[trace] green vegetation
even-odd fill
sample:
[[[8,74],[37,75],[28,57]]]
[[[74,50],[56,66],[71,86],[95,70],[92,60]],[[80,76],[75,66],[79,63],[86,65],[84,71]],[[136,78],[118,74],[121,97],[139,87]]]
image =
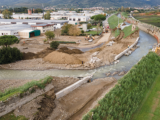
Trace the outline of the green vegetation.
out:
[[[2,47],[0,50],[0,64],[5,64],[14,62],[18,60],[22,60],[23,56],[19,49],[15,48],[17,47],[10,48],[12,47]]]
[[[133,32],[132,29],[132,25],[129,26],[124,28],[123,30],[124,34],[124,38],[128,37],[130,35],[135,32],[135,31],[139,29],[137,26],[136,28]]]
[[[50,12],[51,11],[47,11],[45,15],[44,14],[44,19],[49,20],[50,20],[51,17]]]
[[[61,30],[61,34],[64,35],[69,35],[69,29],[74,25],[65,23],[62,27]]]
[[[89,32],[84,32],[87,34],[97,35],[97,31],[87,31]],[[102,33],[100,32],[99,30],[98,34]]]
[[[91,29],[92,25],[93,24],[89,23],[87,25],[87,29]]]
[[[83,120],[92,120],[90,119],[97,120],[101,120],[105,119],[110,120],[130,120],[130,119],[132,115],[139,107],[142,102],[143,98],[144,99],[146,91],[148,91],[151,87],[156,77],[159,73],[160,69],[160,58],[157,54],[153,52],[149,52],[147,56],[143,57],[140,62],[136,65],[129,71],[127,75],[126,75],[118,81],[118,84],[107,94],[105,96],[102,100],[99,101],[99,106],[92,110],[85,116],[84,116]],[[93,113],[93,117],[92,115]]]
[[[29,120],[23,116],[18,116],[16,117],[13,112],[10,113],[5,115],[1,117],[0,116],[0,120]]]
[[[3,14],[3,18],[6,19],[11,19],[12,14],[13,13],[7,10],[5,10],[1,13]]]
[[[0,64],[5,64],[17,61],[17,60],[21,60],[22,58],[22,54],[19,49],[18,49],[14,47],[12,48],[8,45],[11,45],[15,43],[18,43],[19,42],[18,38],[12,35],[3,35],[5,36],[1,36],[0,39],[0,46],[2,46],[2,48],[0,50]]]
[[[136,19],[141,21],[142,22],[146,23],[157,26],[158,27],[160,27],[160,16],[154,15],[142,16],[138,15],[134,15],[134,16]]]
[[[160,97],[160,75],[158,75],[155,80],[154,84],[153,84],[151,89],[147,91],[146,97],[145,98],[143,102],[139,108],[134,115],[133,114],[132,120],[152,120],[150,119],[155,120],[159,120],[160,116],[160,101],[159,103]]]
[[[3,35],[5,36],[0,36],[0,46],[2,46],[9,47],[7,46],[11,45],[15,43],[18,43],[19,41],[17,37],[13,35]]]
[[[45,34],[47,38],[47,41],[49,39],[53,39],[55,36],[55,34],[51,31],[46,31]]]
[[[38,81],[34,81],[34,80],[30,82],[29,82],[26,84],[17,88],[15,88],[9,89],[4,92],[0,93],[0,101],[4,101],[11,97],[15,95],[21,94],[21,95],[25,92],[29,90],[29,88],[31,88],[35,86],[36,86],[41,89],[43,89],[46,85],[47,84],[51,82],[52,81],[52,77],[47,77]]]
[[[119,36],[120,34],[120,30],[115,30],[113,33],[115,37]]]
[[[101,14],[97,14],[99,15],[95,15],[90,18],[93,19],[95,21],[100,21],[98,22],[105,20],[106,18],[106,16]]]
[[[59,44],[60,43],[56,41],[52,41],[50,44],[50,47],[56,49],[58,48]]]
[[[124,22],[123,21],[120,17],[119,19],[116,15],[112,15],[114,16],[111,16],[108,20],[109,25],[111,29],[113,29],[117,27],[118,25],[118,18],[119,20],[119,24]]]
[[[129,14],[130,13],[123,12],[121,13],[123,17],[124,16],[126,18],[128,18]]]

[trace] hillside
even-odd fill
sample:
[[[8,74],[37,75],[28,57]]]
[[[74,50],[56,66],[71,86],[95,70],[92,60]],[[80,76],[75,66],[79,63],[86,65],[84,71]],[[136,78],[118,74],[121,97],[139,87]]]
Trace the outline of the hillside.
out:
[[[22,6],[31,7],[35,7],[33,6],[38,7],[42,5],[40,4],[44,3],[45,6],[53,6],[57,5],[55,6],[68,7],[92,7],[96,6],[111,7],[118,7],[122,6],[127,7],[138,6],[153,5],[157,6],[156,5],[160,4],[160,1],[158,0],[137,0],[139,1],[133,0],[80,0],[82,1],[76,0],[44,0],[46,1],[42,0],[24,0],[26,1],[22,0],[5,0],[3,1],[1,0],[0,4],[1,6],[3,5],[20,7]]]

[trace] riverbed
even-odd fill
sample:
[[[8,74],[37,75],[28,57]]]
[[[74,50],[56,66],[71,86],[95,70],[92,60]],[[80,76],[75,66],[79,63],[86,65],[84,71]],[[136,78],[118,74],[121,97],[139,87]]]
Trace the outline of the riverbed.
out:
[[[157,43],[156,39],[150,35],[140,30],[140,39],[138,43],[138,44],[140,47],[141,48],[137,48],[130,56],[124,56],[119,59],[121,61],[117,64],[114,64],[106,66],[101,67],[93,70],[62,70],[54,69],[42,71],[34,70],[36,71],[30,70],[5,70],[1,69],[0,72],[0,80],[4,80],[5,79],[9,80],[16,79],[39,79],[43,78],[47,76],[70,77],[82,77],[87,76],[91,74],[94,74],[92,79],[101,78],[106,77],[105,73],[112,72],[110,73],[117,71],[127,71],[139,61],[142,57],[146,55],[155,43]],[[120,78],[119,76],[115,76],[116,78]]]

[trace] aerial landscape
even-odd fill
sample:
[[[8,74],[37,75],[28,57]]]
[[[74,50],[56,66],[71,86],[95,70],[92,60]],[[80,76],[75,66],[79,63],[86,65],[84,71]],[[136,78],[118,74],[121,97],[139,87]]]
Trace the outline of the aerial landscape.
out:
[[[0,120],[160,120],[160,0],[127,0],[83,0],[79,1],[75,0],[45,0],[47,1],[39,0],[0,0]]]

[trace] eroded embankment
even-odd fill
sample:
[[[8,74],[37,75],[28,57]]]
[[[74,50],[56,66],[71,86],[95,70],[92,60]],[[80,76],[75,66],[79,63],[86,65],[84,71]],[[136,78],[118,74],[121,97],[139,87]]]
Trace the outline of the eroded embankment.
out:
[[[112,89],[117,82],[117,80],[113,78],[101,78],[103,79],[99,79],[92,81],[94,82],[84,84],[73,91],[64,96],[59,99],[56,99],[55,91],[54,88],[49,91],[43,95],[40,96],[32,100],[24,105],[17,107],[15,111],[14,109],[14,115],[16,116],[20,116],[20,115],[24,116],[29,119],[36,120],[61,120],[59,119],[65,120],[69,119],[73,120],[77,120],[82,118],[83,115],[87,113],[87,112],[98,104],[98,100],[101,98]]]
[[[94,80],[93,82],[85,84],[81,86],[65,96],[55,101],[56,105],[56,108],[55,108],[50,116],[47,120],[58,120],[63,119],[61,120],[72,119],[77,120],[81,118],[83,115],[84,114],[88,112],[92,106],[93,102],[98,100],[96,99],[101,96],[103,92],[110,89],[114,86],[117,81],[113,78],[103,78],[105,79]],[[107,93],[106,91],[105,95]]]

